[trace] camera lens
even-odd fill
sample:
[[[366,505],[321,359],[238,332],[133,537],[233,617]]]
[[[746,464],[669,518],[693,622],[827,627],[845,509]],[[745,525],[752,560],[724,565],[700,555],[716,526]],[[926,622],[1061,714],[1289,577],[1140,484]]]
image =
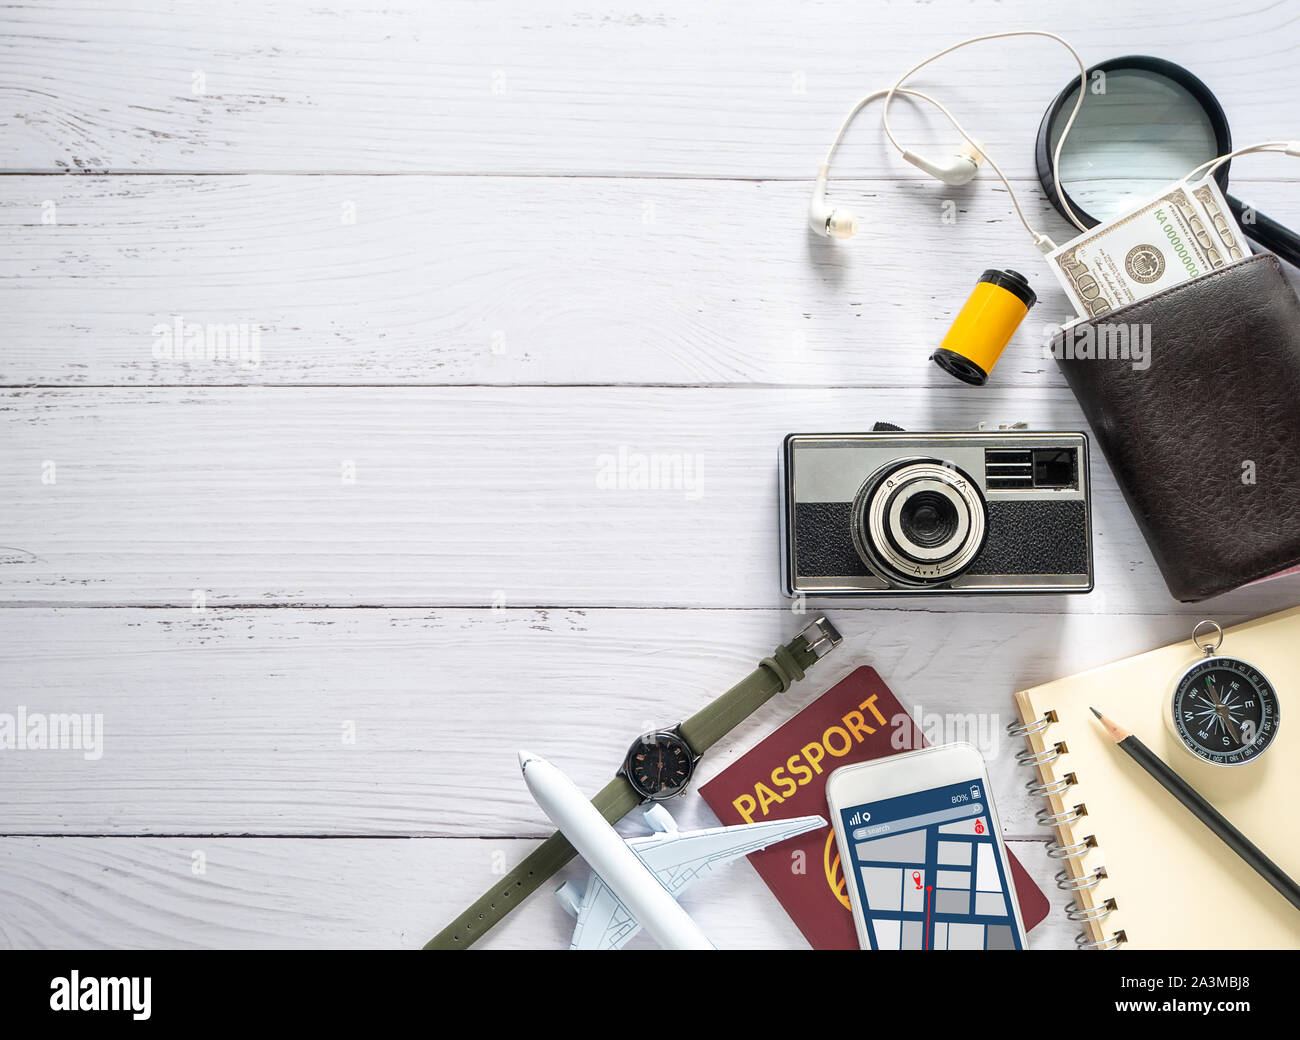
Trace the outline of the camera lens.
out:
[[[934,548],[948,543],[958,529],[959,521],[956,506],[946,497],[936,491],[921,491],[906,500],[899,512],[899,527],[908,541],[923,548]]]
[[[975,559],[983,545],[987,528],[985,502],[977,485],[958,469],[933,459],[908,459],[891,463],[868,478],[859,489],[853,505],[853,543],[860,557],[873,573],[895,585],[926,586],[949,581],[961,574]]]

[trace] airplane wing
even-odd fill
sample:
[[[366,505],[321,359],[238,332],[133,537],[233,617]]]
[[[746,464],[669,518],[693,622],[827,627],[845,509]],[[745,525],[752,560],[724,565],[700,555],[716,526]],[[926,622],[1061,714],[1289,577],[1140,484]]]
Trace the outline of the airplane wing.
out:
[[[607,950],[620,949],[638,933],[641,926],[620,900],[598,875],[592,872],[589,877],[582,901],[577,910],[577,923],[572,937],[570,949],[581,950]]]
[[[685,888],[717,867],[807,831],[827,825],[821,816],[805,816],[788,819],[686,832],[653,835],[628,839],[628,845],[674,897],[678,897]]]
[[[686,832],[669,831],[627,839],[627,844],[643,863],[675,898],[689,885],[721,865],[807,831],[827,825],[821,816],[806,816],[791,819]],[[620,949],[639,932],[641,925],[598,875],[592,872],[576,913],[578,919],[570,949]]]

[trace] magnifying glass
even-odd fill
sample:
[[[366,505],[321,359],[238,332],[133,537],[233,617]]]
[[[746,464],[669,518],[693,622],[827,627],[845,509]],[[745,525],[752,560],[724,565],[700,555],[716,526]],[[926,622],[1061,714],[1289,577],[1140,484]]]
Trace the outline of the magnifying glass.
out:
[[[1221,105],[1202,81],[1185,69],[1165,60],[1148,56],[1127,56],[1100,63],[1087,71],[1088,83],[1098,82],[1097,73],[1104,73],[1104,90],[1086,96],[1060,155],[1060,194],[1053,178],[1052,156],[1078,96],[1080,84],[1077,78],[1059,94],[1045,114],[1036,141],[1036,164],[1040,182],[1055,208],[1068,218],[1066,203],[1088,228],[1121,215],[1205,162],[1232,151],[1230,131]],[[1292,264],[1300,267],[1300,235],[1255,210],[1243,219],[1246,206],[1227,192],[1229,161],[1213,173],[1245,235]]]

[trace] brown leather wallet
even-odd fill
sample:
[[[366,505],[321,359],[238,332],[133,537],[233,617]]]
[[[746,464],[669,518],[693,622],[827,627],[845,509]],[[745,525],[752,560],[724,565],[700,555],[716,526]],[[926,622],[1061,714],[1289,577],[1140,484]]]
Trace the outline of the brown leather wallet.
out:
[[[1271,253],[1242,260],[1063,331],[1052,344],[1055,355],[1136,518],[1171,593],[1181,602],[1199,601],[1300,563],[1300,303]],[[1149,367],[1142,370],[1131,359],[1096,358],[1104,343],[1118,344],[1117,326],[1127,326],[1130,337],[1149,325]],[[1090,331],[1094,357],[1068,356],[1086,353]]]

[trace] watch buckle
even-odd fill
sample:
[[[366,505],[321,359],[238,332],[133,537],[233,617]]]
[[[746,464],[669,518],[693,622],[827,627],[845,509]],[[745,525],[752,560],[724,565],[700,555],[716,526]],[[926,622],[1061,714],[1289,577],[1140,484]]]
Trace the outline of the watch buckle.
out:
[[[818,659],[822,658],[842,642],[842,636],[831,622],[824,615],[816,618],[802,629],[798,635],[804,639],[808,650],[814,653]]]

